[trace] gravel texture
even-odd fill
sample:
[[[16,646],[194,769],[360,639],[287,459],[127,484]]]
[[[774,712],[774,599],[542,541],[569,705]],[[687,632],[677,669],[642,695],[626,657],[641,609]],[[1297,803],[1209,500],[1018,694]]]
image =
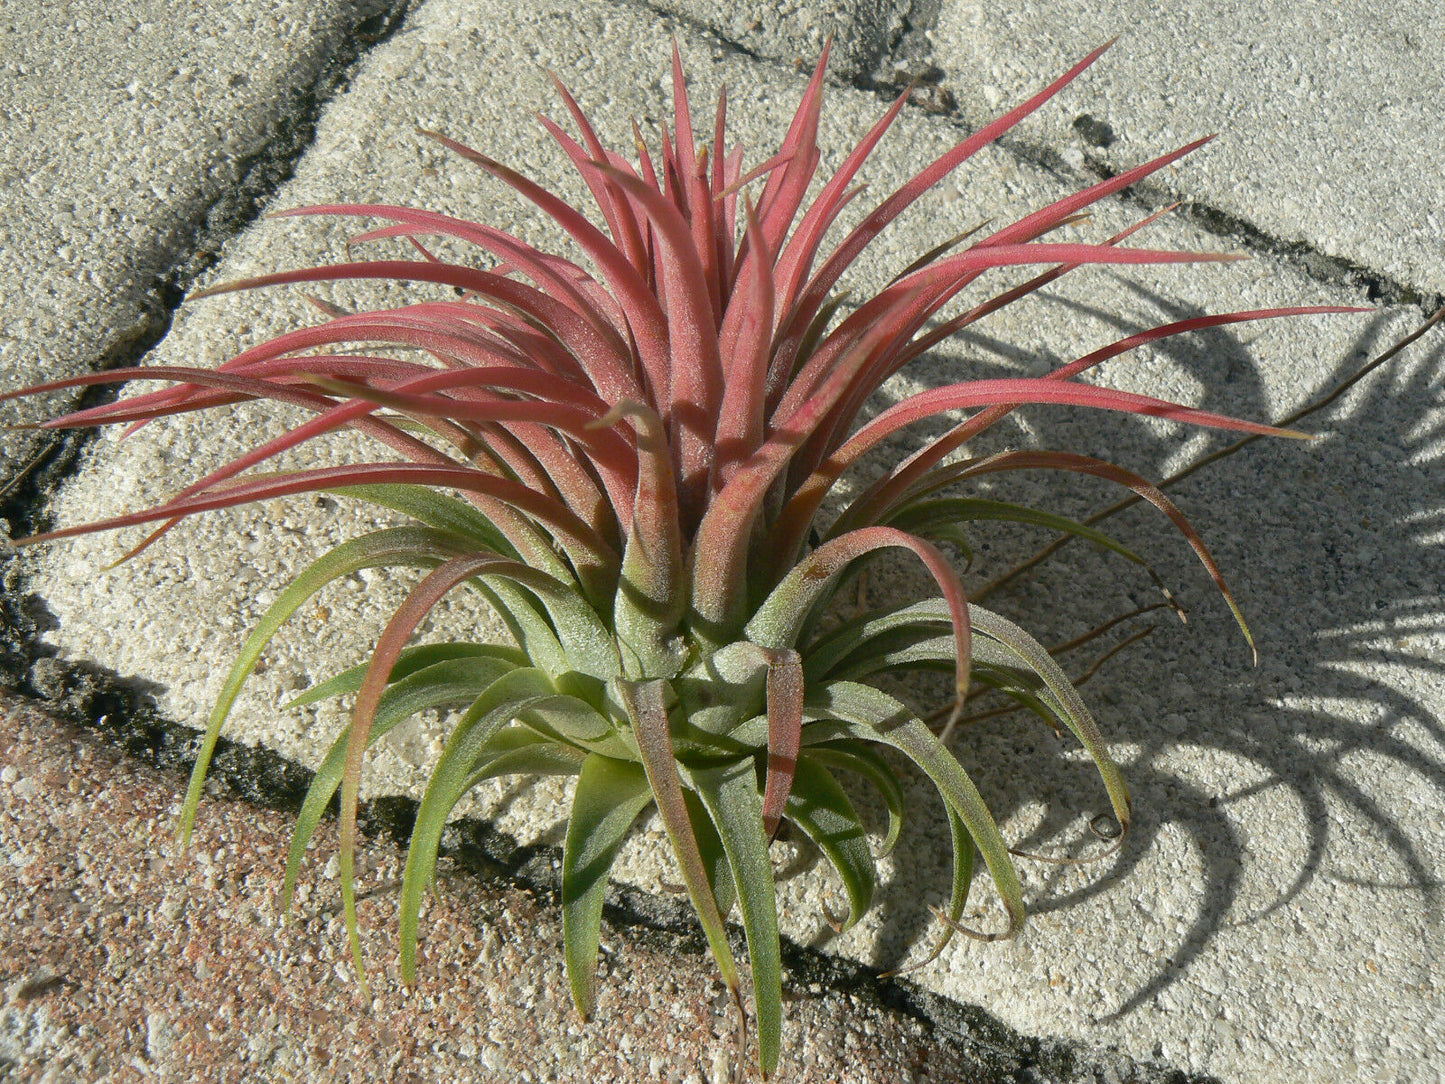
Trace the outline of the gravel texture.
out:
[[[362,999],[348,963],[335,874],[301,885],[293,921],[278,923],[275,906],[289,833],[289,817],[234,800],[209,801],[188,855],[179,853],[172,834],[184,777],[141,766],[101,740],[7,697],[0,700],[0,938],[0,1079],[63,1082],[132,1081],[588,1081],[597,1084],[655,1080],[720,1084],[733,1078],[735,1015],[698,942],[660,933],[604,931],[604,975],[596,1017],[586,1024],[573,1013],[562,964],[560,923],[554,900],[444,869],[423,918],[423,961],[417,986],[408,990],[394,975],[395,891],[404,855],[395,847],[374,842],[364,851],[362,917],[371,998]],[[785,1079],[803,1084],[978,1079],[978,1065],[930,1040],[930,1027],[863,996],[803,989],[790,992]],[[335,847],[329,822],[317,838],[320,855]]]

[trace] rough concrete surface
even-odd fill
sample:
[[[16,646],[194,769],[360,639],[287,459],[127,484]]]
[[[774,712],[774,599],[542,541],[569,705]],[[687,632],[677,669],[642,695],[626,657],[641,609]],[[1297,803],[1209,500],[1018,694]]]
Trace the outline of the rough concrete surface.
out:
[[[0,372],[64,377],[132,361],[159,336],[190,270],[207,264],[208,250],[254,212],[254,200],[275,178],[276,155],[306,126],[306,106],[319,78],[376,15],[388,9],[383,0],[165,3],[12,0],[0,15],[0,294],[7,302],[0,338]],[[0,490],[40,447],[30,435],[0,429]],[[69,396],[0,406],[0,423],[33,420],[52,414]]]
[[[841,79],[868,78],[909,25],[908,19],[915,5],[899,0],[828,0],[821,2],[758,0],[721,4],[713,0],[661,0],[655,7],[708,28],[740,48],[769,59],[810,67],[830,37],[834,43],[831,70]]]
[[[1024,124],[1018,138],[1079,165],[1089,162],[1113,170],[1127,168],[1199,135],[1219,132],[1219,139],[1185,168],[1150,183],[1243,221],[1286,248],[1297,244],[1420,291],[1445,294],[1445,120],[1438,105],[1445,96],[1445,75],[1437,59],[1445,48],[1445,31],[1430,0],[1406,0],[1381,6],[1364,0],[1308,0],[1251,12],[1230,1],[1164,7],[1141,0],[1101,5],[1084,0],[1028,0],[999,4],[944,0],[929,34],[932,59],[972,120],[1030,93],[1051,73],[1065,68],[1089,49],[1119,35],[1111,56],[1072,94],[1068,105]]]
[[[1442,636],[1441,335],[1439,330],[1303,425],[1320,441],[1257,443],[1188,480],[1175,494],[1208,541],[1246,610],[1262,654],[1259,668],[1188,550],[1161,517],[1130,510],[1110,526],[1151,560],[1192,613],[1188,628],[1170,621],[1108,665],[1085,687],[1134,791],[1136,829],[1118,858],[1075,867],[1021,862],[1033,922],[1009,945],[959,944],[914,978],[923,989],[984,1007],[1010,1026],[1234,1081],[1428,1080],[1445,1058],[1438,970],[1442,937],[1438,892],[1445,861]],[[777,64],[641,7],[608,3],[538,3],[505,15],[457,0],[429,0],[396,36],[370,50],[348,90],[321,112],[313,145],[275,197],[276,207],[335,200],[399,201],[479,218],[540,242],[553,234],[518,201],[413,132],[438,127],[579,198],[578,186],[530,117],[539,108],[560,116],[544,73],[560,72],[607,137],[627,147],[632,115],[651,136],[671,93],[666,50],[677,35],[702,109],[726,81],[739,134],[759,160],[787,122],[804,80],[780,50]],[[42,660],[26,679],[35,692],[65,688],[64,663],[81,660],[143,683],[167,718],[198,727],[241,637],[283,584],[324,547],[375,522],[365,510],[336,501],[299,500],[188,522],[130,565],[105,570],[131,537],[81,540],[24,558],[29,610],[61,661]],[[1270,255],[1222,266],[1072,276],[1026,307],[1008,311],[895,381],[889,396],[973,374],[1039,373],[1122,334],[1207,310],[1360,301],[1390,282],[1436,291],[1443,258],[1402,227],[1397,249],[1336,248],[1305,213],[1280,221],[1282,200],[1258,194],[1244,211],[1226,200],[1210,168],[1182,164],[1167,186],[1221,215],[1172,216],[1150,228],[1148,244],[1237,251],[1259,242],[1217,232],[1230,215],[1362,265],[1357,283]],[[1278,418],[1309,403],[1421,321],[1419,309],[1400,304],[1372,315],[1246,325],[1117,358],[1094,375],[1099,382],[1257,418]],[[1006,221],[1068,192],[1078,158],[1073,125],[1092,81],[1128,78],[1126,39],[1020,137],[1023,151],[988,149],[880,239],[852,282],[874,288],[939,240],[988,218]],[[232,720],[231,735],[314,765],[343,717],[330,707],[283,715],[274,708],[297,689],[356,662],[405,586],[358,576],[329,593],[274,645]],[[1027,851],[1089,854],[1086,826],[1103,799],[1073,750],[1011,716],[973,727],[958,748],[1012,841]],[[839,891],[797,854],[778,890],[791,939],[877,968],[900,964],[933,932],[927,906],[946,897],[947,830],[920,786],[911,795],[919,815],[888,867],[881,910],[842,939],[830,934],[823,909]],[[266,411],[236,408],[227,423],[190,417],[96,444],[50,511],[66,524],[138,507],[252,443],[275,422]],[[1158,597],[1140,572],[1074,547],[991,602],[1053,643]],[[1161,424],[1036,409],[1012,421],[1000,441],[1101,454],[1157,479],[1224,443]],[[301,298],[278,291],[188,304],[151,360],[212,363],[307,318]],[[214,280],[341,256],[350,227],[294,220],[259,224],[227,244]],[[906,113],[865,176],[875,200],[961,136],[942,96]],[[484,787],[467,809],[523,844],[558,844],[565,786]],[[374,759],[367,794],[417,794],[445,730],[432,719],[396,733]],[[821,140],[834,163],[886,104],[886,95],[834,86]],[[1116,495],[1056,478],[1024,478],[996,492],[1084,516]],[[652,893],[677,878],[655,826],[631,842],[618,871],[623,881]],[[1030,533],[1001,531],[978,556],[974,589],[1042,541]],[[1074,236],[1104,237],[1154,207],[1149,194],[1102,204]],[[1192,117],[1129,123],[1130,146],[1162,152],[1198,130]],[[964,12],[944,6],[936,34],[940,65],[963,38]],[[497,630],[458,601],[427,632]],[[987,115],[994,92],[949,82],[966,119]],[[1012,52],[1035,75],[1063,67],[1049,46]],[[1395,181],[1346,167],[1338,181],[1386,193]],[[345,289],[326,294],[343,304],[403,295]],[[911,568],[899,566],[892,590],[927,589]],[[1069,654],[1069,669],[1081,672],[1103,647]],[[686,11],[727,36],[729,19]]]

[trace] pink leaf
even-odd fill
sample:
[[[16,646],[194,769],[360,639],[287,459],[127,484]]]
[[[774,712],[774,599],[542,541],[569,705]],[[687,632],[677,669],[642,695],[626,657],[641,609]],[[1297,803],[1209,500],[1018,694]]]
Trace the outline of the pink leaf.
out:
[[[341,795],[338,854],[348,932],[354,964],[359,978],[363,972],[356,914],[354,863],[357,810],[363,761],[375,715],[392,669],[415,629],[438,602],[457,585],[485,571],[504,566],[515,568],[525,567],[493,555],[457,557],[430,572],[395,612],[378,641],[353,710],[347,745]]]
[[[749,284],[748,291],[735,294],[729,309],[729,317],[736,310],[741,313],[732,353],[723,356],[727,374],[716,432],[717,457],[715,489],[721,488],[731,477],[739,463],[757,450],[763,440],[766,382],[771,357],[770,348],[773,325],[773,284],[770,271],[771,256],[752,207],[749,202],[746,206],[746,225],[749,243],[746,263],[752,266],[742,279]]]
[[[598,166],[644,209],[662,245],[662,283],[668,318],[670,391],[665,417],[676,463],[684,524],[697,522],[713,462],[715,426],[723,384],[716,326],[703,268],[694,249],[689,227],[673,204],[638,180],[609,167]]]
[[[840,518],[839,525],[872,522],[893,498],[906,492],[911,483],[953,451],[985,430],[1012,411],[1018,404],[1002,404],[987,408],[920,450],[854,501]],[[1069,379],[1105,361],[1145,344],[1182,334],[1241,322],[1292,316],[1365,312],[1369,309],[1334,306],[1313,306],[1245,311],[1192,318],[1161,326],[1126,337],[1063,366],[1046,377],[1051,380]],[[838,476],[836,472],[841,461],[836,458],[817,476],[819,483],[826,479],[828,488]]]
[[[768,753],[762,809],[764,834],[771,840],[776,834],[790,794],[800,751],[805,686],[801,657],[794,649],[768,650],[768,672],[766,688],[768,731]]]
[[[976,152],[991,143],[1051,99],[1096,60],[1114,42],[1110,41],[1092,52],[1061,77],[1033,97],[992,122],[939,158],[896,191],[849,234],[810,282],[791,319],[789,335],[800,336],[843,272],[872,240],[899,214]]]

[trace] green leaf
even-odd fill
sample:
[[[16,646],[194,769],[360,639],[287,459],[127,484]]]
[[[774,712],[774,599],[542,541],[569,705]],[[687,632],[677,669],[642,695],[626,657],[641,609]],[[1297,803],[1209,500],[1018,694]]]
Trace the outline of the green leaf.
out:
[[[947,643],[934,643],[941,634],[952,630],[950,613],[942,599],[930,598],[903,607],[873,612],[849,619],[813,641],[804,652],[805,673],[810,681],[842,678],[857,679],[888,669],[890,665],[921,666],[930,661],[944,662],[951,668],[956,662],[956,640],[950,635]],[[989,644],[971,643],[971,661],[992,661]],[[968,608],[970,626],[974,626],[981,612],[978,606],[970,604]]]
[[[1069,727],[1093,761],[1103,781],[1122,833],[1127,832],[1131,817],[1128,791],[1119,768],[1109,755],[1096,723],[1070,679],[1040,644],[1022,629],[997,614],[984,610],[975,628],[985,637],[1015,653],[1019,665],[1040,678],[1045,684],[1050,695],[1050,706],[1057,710],[1059,718]]]
[[[524,574],[482,575],[469,582],[498,614],[527,658],[556,678],[573,671],[589,676],[601,683],[622,670],[616,643],[603,621],[576,589],[541,571],[528,570]]]
[[[877,857],[885,857],[894,849],[903,825],[905,806],[904,791],[894,771],[883,758],[865,744],[856,742],[807,744],[808,733],[805,727],[804,736],[806,758],[822,765],[829,765],[863,775],[877,787],[888,810],[888,830]]]
[[[500,645],[455,642],[450,643],[420,645],[403,651],[387,680],[395,682],[436,663],[457,658],[490,657],[509,662],[514,666],[526,665],[527,657],[520,650]],[[333,697],[355,693],[359,690],[367,670],[367,664],[363,663],[312,687],[296,698],[282,705],[281,711],[309,705]]]
[[[1047,691],[1037,676],[1017,668],[1003,669],[986,666],[975,666],[975,676],[980,684],[996,690],[1043,720],[1060,738],[1063,732],[1059,720],[1065,717],[1064,709]]]
[[[613,683],[618,699],[631,719],[642,763],[686,887],[724,981],[741,1014],[740,976],[727,939],[725,926],[712,887],[712,875],[700,850],[699,839],[692,823],[670,737],[665,681],[657,680],[638,682],[619,680]]]
[[[713,746],[711,738],[730,734],[739,724],[763,711],[768,670],[767,655],[760,647],[747,641],[734,641],[714,652],[708,653],[671,683],[680,702],[674,714],[673,737],[679,753],[685,755],[695,744],[705,749]]]
[[[626,761],[636,761],[636,745],[625,730],[620,731],[607,718],[579,699],[570,697],[566,708],[558,708],[554,703],[543,709],[527,709],[519,712],[517,721],[545,740],[566,745],[588,752]]]
[[[531,663],[554,676],[570,670],[566,654],[540,602],[531,592],[508,580],[493,578],[470,581],[469,586],[484,598],[507,627],[518,647]]]
[[[974,633],[973,647],[975,668],[981,677],[1045,718],[1062,723],[1075,735],[1093,762],[1105,786],[1115,816],[1126,831],[1131,821],[1131,803],[1122,773],[1109,754],[1095,720],[1071,680],[1042,645],[1020,627],[988,609],[972,604],[969,610]],[[920,640],[905,651],[863,657],[846,675],[842,664],[830,667],[828,677],[864,676],[890,665],[919,665],[931,657],[941,665],[951,665],[951,637],[940,633],[948,627],[949,612],[940,599],[926,599],[905,608],[849,623],[819,642],[807,658],[827,666],[846,646],[858,654],[880,642],[876,632],[892,632],[926,620],[937,630],[932,640]]]
[[[521,556],[507,538],[483,513],[465,502],[444,495],[424,485],[382,483],[342,487],[324,490],[336,495],[355,498],[398,511],[427,526],[471,539],[482,549],[520,560]]]
[[[780,1054],[781,1016],[781,960],[773,869],[768,850],[754,762],[749,758],[716,767],[687,770],[687,775],[720,835],[733,877],[748,944],[758,1022],[759,1060],[764,1076],[772,1075]]]
[[[596,1004],[596,961],[600,937],[600,923],[608,875],[622,843],[635,820],[653,798],[642,766],[592,754],[585,759],[576,784],[564,848],[561,878],[562,910],[566,967],[575,1005],[583,1019],[590,1019]]]
[[[940,552],[928,542],[892,527],[876,526],[852,531],[824,543],[784,576],[748,621],[746,631],[750,640],[770,648],[796,647],[815,607],[824,601],[851,564],[884,549],[899,548],[910,550],[931,574],[950,612],[952,629],[956,638],[955,661],[955,684],[960,704],[966,692],[972,649],[972,629],[965,592],[954,569]]]
[[[525,575],[510,576],[540,602],[548,617],[552,631],[561,647],[565,665],[563,671],[570,670],[589,675],[603,682],[622,673],[622,664],[615,639],[596,612],[577,590],[542,572],[529,570]],[[483,577],[491,583],[497,577]]]
[[[736,900],[736,890],[724,847],[716,828],[701,801],[693,791],[684,789],[683,794],[691,826],[697,842],[698,850],[717,904],[720,915],[726,920]]]
[[[605,567],[606,559],[591,551],[588,542],[555,524],[552,532],[516,502],[515,496],[495,495],[506,525],[500,527],[483,513],[467,513],[461,502],[429,492],[428,485],[412,483],[376,483],[333,487],[324,491],[340,493],[347,489],[360,498],[402,511],[424,522],[444,523],[481,542],[476,548],[515,558],[579,589],[582,584],[571,565],[559,558],[557,547],[573,557],[577,573],[589,564],[588,557],[597,557]],[[347,383],[346,394],[385,398],[387,393]],[[481,483],[501,479],[472,476],[482,491],[492,488]],[[465,473],[457,482],[462,489],[470,488]],[[574,525],[586,533],[589,529],[578,519]],[[558,506],[566,519],[570,514]],[[602,570],[603,580],[611,578]]]
[[[914,623],[885,631],[869,639],[813,680],[838,680],[859,681],[881,673],[897,673],[908,670],[952,671],[955,666],[957,644],[950,631],[936,624]],[[971,645],[971,673],[988,683],[1014,686],[1033,694],[1047,691],[1044,681],[1033,673],[1016,652],[975,630],[976,635]]]
[[[978,498],[943,498],[931,500],[917,500],[904,505],[887,517],[884,522],[926,537],[954,537],[947,531],[952,525],[979,520],[999,520],[1040,526],[1090,541],[1144,567],[1149,567],[1144,559],[1103,532],[1063,516],[1012,503]]]
[[[869,740],[894,747],[915,763],[933,781],[950,813],[956,813],[982,854],[1010,918],[1005,930],[989,934],[964,930],[982,941],[1013,937],[1024,921],[1022,890],[1009,850],[988,807],[960,763],[914,713],[894,698],[869,686],[848,682],[835,682],[812,690],[807,705],[821,717],[835,720],[837,725],[831,728],[815,723],[807,729],[811,740],[846,738]],[[955,896],[963,864],[972,858],[954,844]]]
[[[879,631],[858,642],[846,655],[830,660],[820,653],[818,671],[809,677],[816,681],[850,680],[861,681],[880,673],[897,673],[911,669],[952,669],[955,664],[956,642],[952,636],[932,623],[914,622]],[[975,670],[979,664],[980,644],[971,644],[972,652],[971,663]],[[826,670],[821,664],[827,661]]]
[[[585,750],[562,744],[525,726],[507,726],[497,733],[478,754],[478,758],[462,789],[464,794],[483,781],[510,775],[546,776],[578,774],[588,754]]]
[[[368,738],[368,746],[401,723],[417,713],[448,704],[471,701],[515,666],[508,660],[487,656],[457,658],[435,663],[409,674],[388,687],[378,704],[375,720]],[[280,908],[283,914],[288,910],[306,850],[325,812],[342,781],[350,732],[349,725],[340,732],[314,775],[293,829],[284,876]]]
[[[869,908],[877,883],[876,867],[866,841],[866,831],[842,787],[814,755],[799,760],[787,806],[787,816],[809,836],[836,869],[843,882],[849,901],[849,913],[841,929],[852,927]]]
[[[332,581],[365,568],[395,566],[432,567],[475,548],[461,536],[428,528],[400,527],[376,532],[338,545],[311,564],[287,588],[267,610],[248,637],[230,671],[217,698],[202,739],[182,809],[177,835],[182,845],[188,843],[209,765],[227,716],[261,654],[278,629],[315,593]]]
[[[945,915],[944,931],[923,958],[899,970],[914,970],[926,966],[938,957],[962,928],[959,923],[966,905],[973,878],[975,859],[974,844],[962,819],[952,807],[946,807],[954,858],[950,900]]]
[[[545,710],[528,709],[518,713],[518,721],[555,740],[585,747],[614,734],[613,724],[590,705],[576,698],[569,697],[557,703],[550,702]]]
[[[401,966],[407,982],[415,981],[418,920],[423,894],[433,879],[441,836],[450,813],[465,792],[479,757],[494,736],[526,708],[540,706],[550,699],[562,699],[546,674],[535,667],[513,670],[493,683],[476,701],[455,727],[434,769],[419,807],[407,856],[400,901]]]

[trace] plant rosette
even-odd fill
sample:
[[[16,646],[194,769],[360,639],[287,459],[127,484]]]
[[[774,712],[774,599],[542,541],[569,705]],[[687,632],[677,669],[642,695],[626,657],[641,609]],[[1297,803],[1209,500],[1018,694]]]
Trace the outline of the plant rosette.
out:
[[[862,422],[864,407],[882,383],[949,337],[1084,266],[1218,262],[1231,256],[1125,245],[1155,214],[1095,244],[1049,238],[1087,218],[1087,209],[1189,154],[1202,139],[990,231],[981,228],[923,254],[872,296],[848,303],[839,288],[850,265],[909,205],[1073,81],[1104,49],[944,153],[845,230],[832,228],[864,189],[858,174],[910,99],[903,93],[825,179],[817,175],[826,50],[776,151],[752,164],[728,141],[725,93],[706,132],[696,133],[680,56],[673,49],[673,121],[652,150],[638,136],[634,159],[608,149],[566,88],[556,85],[573,130],[541,120],[594,199],[591,216],[502,164],[437,133],[422,132],[529,201],[585,255],[581,264],[480,223],[398,205],[336,204],[283,212],[370,220],[352,244],[403,238],[414,255],[271,273],[194,294],[349,280],[415,284],[415,303],[354,313],[317,300],[321,321],[251,348],[212,368],[158,364],[76,377],[0,396],[142,380],[167,386],[66,415],[42,427],[139,426],[170,415],[262,399],[298,408],[307,418],[148,509],[22,539],[30,544],[138,524],[159,524],[130,557],[188,515],[301,493],[326,493],[381,506],[411,521],[350,539],[318,558],[270,604],[235,660],[204,732],[178,832],[188,838],[225,719],[273,635],[326,585],[366,569],[424,569],[361,665],[308,689],[291,706],[354,696],[350,720],[318,767],[295,825],[282,902],[289,905],[306,848],[328,806],[340,792],[340,875],[349,940],[361,976],[354,876],[358,791],[369,748],[418,712],[454,710],[419,807],[400,894],[401,972],[415,978],[420,905],[434,878],[444,826],[461,800],[481,782],[511,775],[573,777],[561,872],[565,965],[578,1012],[593,1013],[602,909],[609,870],[644,812],[654,808],[742,1026],[742,980],[725,923],[736,912],[746,935],[760,1070],[771,1075],[780,1059],[782,972],[772,842],[785,822],[827,859],[848,900],[839,930],[865,915],[908,811],[899,765],[918,770],[935,788],[952,835],[952,886],[936,908],[941,931],[914,966],[931,962],[958,933],[987,942],[1017,933],[1026,909],[1010,846],[949,741],[971,687],[990,689],[1074,736],[1097,769],[1121,837],[1131,821],[1128,789],[1072,681],[1031,634],[969,599],[947,550],[1001,519],[1086,539],[1142,566],[1142,558],[1101,532],[1048,511],[978,496],[979,481],[1004,471],[1049,469],[1107,479],[1150,501],[1180,530],[1249,634],[1206,544],[1159,488],[1125,468],[1075,452],[1026,450],[970,457],[967,444],[1025,404],[1062,404],[1258,434],[1296,434],[1074,379],[1114,356],[1176,335],[1258,319],[1353,310],[1331,307],[1265,309],[1184,319],[1107,344],[1039,378],[970,379],[913,393]],[[890,551],[918,562],[937,587],[934,596],[861,613],[835,605],[842,587]],[[512,643],[413,643],[428,614],[457,589],[474,591],[507,627]],[[917,423],[962,412],[963,419],[845,497],[838,482],[883,442]],[[276,471],[271,460],[337,430],[359,431],[383,451],[366,462]],[[874,681],[915,670],[949,675],[954,699],[940,728]],[[1002,902],[1003,922],[983,930],[962,923],[972,884],[982,872]],[[874,842],[854,803],[859,785],[876,790],[888,827]],[[1014,282],[983,302],[949,310],[963,291],[1015,268]],[[453,263],[426,247],[435,236],[476,249],[482,260]]]

